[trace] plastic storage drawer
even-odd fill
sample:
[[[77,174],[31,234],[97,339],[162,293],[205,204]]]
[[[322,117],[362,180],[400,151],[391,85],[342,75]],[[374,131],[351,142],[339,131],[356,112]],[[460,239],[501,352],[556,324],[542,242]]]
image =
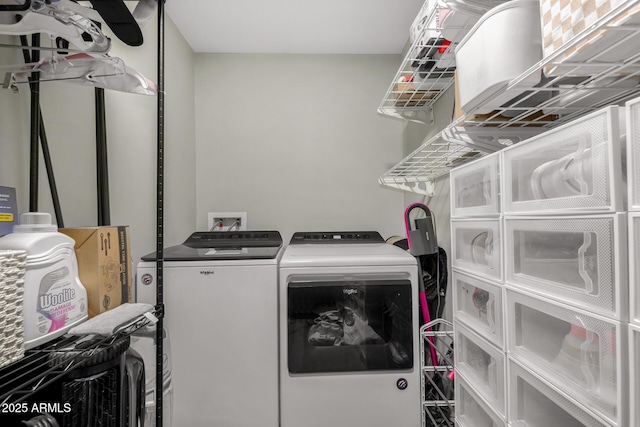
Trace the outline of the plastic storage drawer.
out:
[[[462,377],[456,377],[455,394],[456,410],[456,425],[463,427],[507,427],[507,423],[496,413],[494,409],[477,394]]]
[[[573,427],[607,427],[608,425],[597,417],[589,413],[582,407],[564,395],[556,388],[546,383],[510,359],[508,363],[510,396],[509,403],[509,426],[514,427],[548,427],[552,426]]]
[[[451,217],[477,216],[496,216],[500,214],[499,193],[499,153],[494,153],[478,160],[453,169],[450,174],[451,192]]]
[[[625,321],[628,317],[628,290],[626,260],[626,214],[573,217],[508,217],[504,219],[505,247],[505,281],[507,286],[523,288],[549,298],[609,317]]]
[[[618,107],[609,107],[533,137],[524,142],[503,150],[503,175],[508,178],[503,180],[503,210],[504,214],[545,213],[558,214],[592,212],[601,213],[622,211],[621,141],[619,131]]]
[[[625,324],[563,305],[558,305],[540,300],[529,294],[506,289],[507,321],[510,326],[507,336],[507,346],[510,356],[527,368],[538,373],[542,378],[601,415],[613,425],[624,426],[627,369],[626,362],[626,352],[627,334]]]
[[[509,90],[505,90],[510,82],[542,59],[539,1],[523,0],[513,0],[498,6],[483,15],[459,44],[455,50],[461,109],[467,113],[487,113],[501,106],[524,91],[540,82],[541,73],[534,73],[521,80]],[[472,111],[481,106],[482,110]]]
[[[457,220],[451,220],[452,234],[452,266],[470,273],[475,273],[502,282],[501,233],[501,220]]]
[[[637,377],[640,373],[640,327],[633,325],[629,325],[629,358],[630,356],[629,362],[630,370],[629,374],[630,382],[630,393],[631,401],[629,402],[630,412],[630,421],[629,425],[632,427],[640,427],[640,378]]]
[[[504,350],[503,320],[502,287],[453,269],[452,280],[454,291],[454,319],[464,324],[500,348]]]
[[[456,378],[462,377],[502,416],[506,416],[506,358],[505,353],[498,349],[470,330],[459,323],[454,323],[455,345],[455,362]]]
[[[629,264],[630,304],[630,322],[640,326],[640,242],[640,212],[636,213],[630,213],[628,221],[629,226],[628,239],[629,256],[628,260]]]
[[[640,118],[640,97],[631,101],[626,104],[626,122],[627,130],[626,134],[627,146],[627,151],[626,155],[627,161],[628,206],[630,211],[640,211]]]

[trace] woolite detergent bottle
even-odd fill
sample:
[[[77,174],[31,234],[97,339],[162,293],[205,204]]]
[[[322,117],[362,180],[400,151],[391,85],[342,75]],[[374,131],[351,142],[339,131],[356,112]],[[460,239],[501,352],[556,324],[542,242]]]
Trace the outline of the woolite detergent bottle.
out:
[[[47,213],[23,213],[20,218],[20,225],[15,225],[12,233],[0,238],[0,249],[23,250],[27,252],[26,269],[24,281],[23,313],[25,349],[29,349],[61,336],[74,326],[86,320],[88,316],[87,293],[79,279],[77,263],[74,250],[75,243],[73,239],[57,231],[57,227],[51,223],[51,215]]]

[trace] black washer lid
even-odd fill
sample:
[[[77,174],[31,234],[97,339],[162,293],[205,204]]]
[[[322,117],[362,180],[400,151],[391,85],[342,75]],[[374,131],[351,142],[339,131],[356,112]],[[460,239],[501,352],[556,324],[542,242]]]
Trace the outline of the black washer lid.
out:
[[[278,231],[234,231],[230,232],[195,232],[188,237],[183,244],[164,248],[163,257],[164,261],[187,261],[220,260],[261,259],[275,259],[282,245],[282,237]],[[142,257],[142,261],[157,261],[157,253],[153,252]]]
[[[377,231],[339,231],[337,232],[295,232],[291,239],[290,244],[356,244],[379,243],[385,243],[385,241]]]
[[[246,248],[257,247],[280,247],[283,243],[281,235],[278,231],[230,231],[212,232],[195,232],[189,236],[182,245],[194,248],[219,248],[242,247]]]

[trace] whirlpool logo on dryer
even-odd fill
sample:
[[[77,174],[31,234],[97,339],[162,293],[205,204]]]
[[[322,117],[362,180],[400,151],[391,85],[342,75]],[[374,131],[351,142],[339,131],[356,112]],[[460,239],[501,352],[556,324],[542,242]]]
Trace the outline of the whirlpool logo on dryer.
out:
[[[200,275],[207,276],[213,275],[216,272],[212,270],[201,270],[200,273]]]

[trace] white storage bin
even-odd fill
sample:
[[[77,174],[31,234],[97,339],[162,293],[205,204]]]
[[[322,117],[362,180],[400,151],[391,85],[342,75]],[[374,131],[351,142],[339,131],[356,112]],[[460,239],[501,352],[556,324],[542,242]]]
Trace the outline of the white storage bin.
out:
[[[628,208],[631,211],[640,211],[640,117],[640,98],[629,101],[626,105],[626,124],[627,128],[626,133],[627,151],[626,155],[627,161]]]
[[[549,427],[553,426],[564,427],[606,427],[609,426],[597,417],[589,413],[581,406],[564,395],[556,388],[542,381],[536,376],[510,359],[508,363],[509,377],[509,426],[514,427]]]
[[[630,213],[628,221],[629,227],[628,238],[629,258],[628,257],[629,269],[630,316],[630,322],[640,326],[640,212],[638,213]]]
[[[454,290],[454,319],[466,325],[498,347],[504,350],[503,320],[502,287],[485,280],[480,279],[453,269],[452,276],[452,283]]]
[[[581,402],[613,425],[623,427],[626,414],[626,381],[628,377],[626,348],[627,334],[625,324],[563,305],[558,305],[538,299],[532,295],[507,289],[506,296],[508,332],[507,337],[507,349],[511,357],[574,399]]]
[[[504,174],[503,197],[505,214],[542,213],[561,214],[583,212],[613,212],[622,211],[621,143],[619,129],[618,107],[609,107],[541,134],[521,143],[503,150],[503,162]]]
[[[452,266],[467,272],[476,273],[497,281],[502,282],[501,220],[497,219],[493,220],[458,220],[451,220],[452,250]]]
[[[522,80],[510,90],[498,95],[514,79],[542,59],[541,29],[540,22],[539,2],[528,0],[512,0],[494,8],[482,16],[457,47],[455,52],[457,68],[461,109],[467,113],[487,113],[499,107],[525,90],[539,83],[541,75],[536,73]],[[481,110],[471,111],[481,104],[484,106]]]
[[[470,330],[459,323],[454,323],[455,345],[455,360],[456,380],[461,376],[502,416],[506,417],[506,354]]]
[[[438,36],[436,29],[437,29],[436,22],[432,22],[431,19],[437,18],[437,13],[436,9],[438,5],[436,1],[426,0],[410,27],[409,42],[413,44],[414,43],[420,42],[422,37],[425,37],[425,33],[427,33],[426,37]]]
[[[478,216],[497,216],[500,212],[499,189],[499,153],[495,153],[453,169],[450,173],[451,197],[451,217]]]
[[[632,427],[640,427],[640,378],[637,377],[640,375],[640,327],[635,325],[629,325],[629,364],[630,370],[629,374],[630,382],[630,400],[629,404],[630,410],[630,421],[629,425]]]
[[[505,217],[505,281],[507,286],[523,288],[549,298],[609,317],[625,321],[628,317],[628,286],[626,264],[626,214],[571,217]]]
[[[456,377],[455,392],[455,413],[456,425],[463,427],[507,427],[507,423],[496,413],[494,409],[477,394],[462,377]]]

